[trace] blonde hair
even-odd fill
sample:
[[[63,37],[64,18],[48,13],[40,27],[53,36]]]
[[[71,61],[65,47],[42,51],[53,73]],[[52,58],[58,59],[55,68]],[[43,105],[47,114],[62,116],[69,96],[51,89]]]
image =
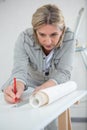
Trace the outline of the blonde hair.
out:
[[[63,32],[61,37],[60,38],[60,39],[57,46],[60,46],[61,43],[64,35],[65,29],[65,24],[64,17],[61,10],[55,5],[54,5],[49,4],[45,5],[37,9],[35,13],[33,14],[32,18],[32,22],[33,30],[37,41],[38,39],[37,40],[36,30],[42,26],[42,25],[51,24],[49,25],[54,25],[58,26],[61,31]]]

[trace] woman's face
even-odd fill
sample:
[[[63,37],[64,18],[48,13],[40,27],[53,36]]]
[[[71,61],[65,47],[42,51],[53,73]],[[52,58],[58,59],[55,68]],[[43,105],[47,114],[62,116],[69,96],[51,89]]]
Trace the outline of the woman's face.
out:
[[[45,51],[49,52],[53,49],[54,49],[57,44],[59,40],[61,35],[62,35],[62,31],[56,26],[52,25],[44,25],[42,26],[38,29],[36,31],[37,36],[40,44],[43,48]]]

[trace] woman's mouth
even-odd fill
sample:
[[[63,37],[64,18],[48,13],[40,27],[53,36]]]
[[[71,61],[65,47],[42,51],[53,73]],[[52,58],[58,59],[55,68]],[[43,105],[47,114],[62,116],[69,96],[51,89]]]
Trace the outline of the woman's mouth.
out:
[[[49,48],[48,49],[52,48],[52,46],[45,46],[45,48]]]

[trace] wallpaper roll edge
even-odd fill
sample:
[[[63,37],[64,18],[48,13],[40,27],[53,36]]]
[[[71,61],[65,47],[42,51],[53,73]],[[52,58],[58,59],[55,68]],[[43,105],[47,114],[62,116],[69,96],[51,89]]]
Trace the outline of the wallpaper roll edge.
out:
[[[60,84],[60,85],[53,86],[39,91],[36,93],[31,95],[29,99],[29,102],[32,107],[37,108],[47,104],[49,104],[59,99],[68,94],[69,94],[77,89],[77,84],[73,81],[68,81],[68,82]]]

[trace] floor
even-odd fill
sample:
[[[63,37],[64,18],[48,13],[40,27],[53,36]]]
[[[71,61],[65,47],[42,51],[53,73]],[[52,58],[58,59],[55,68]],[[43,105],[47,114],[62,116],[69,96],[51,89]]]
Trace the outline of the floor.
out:
[[[87,123],[72,123],[72,130],[87,130]]]
[[[72,120],[72,130],[87,130],[87,96],[85,100],[85,97],[83,101],[82,101],[77,105],[75,105],[72,107],[70,113],[71,111],[71,117],[73,118],[77,117],[77,119]],[[78,118],[83,119],[79,121]],[[86,121],[83,120],[84,118],[85,120]]]

